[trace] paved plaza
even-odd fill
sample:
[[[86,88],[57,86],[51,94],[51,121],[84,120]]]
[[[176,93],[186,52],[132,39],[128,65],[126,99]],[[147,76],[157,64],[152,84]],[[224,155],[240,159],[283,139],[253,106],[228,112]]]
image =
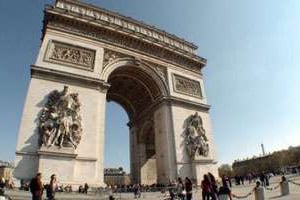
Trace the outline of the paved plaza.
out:
[[[300,200],[300,186],[290,183],[290,195],[285,196],[281,196],[280,192],[280,188],[272,190],[265,190],[265,195],[266,199],[285,200]],[[70,199],[74,200],[85,199],[108,199],[110,194],[106,193],[96,193],[98,194],[92,193],[87,194],[69,193],[57,193],[56,197],[59,200],[66,200]],[[238,196],[244,196],[250,192],[254,187],[254,183],[250,184],[245,182],[245,185],[233,186],[232,193]],[[147,200],[155,200],[153,199],[160,200],[167,198],[167,193],[155,192],[143,192],[140,199]],[[23,200],[30,199],[31,196],[29,192],[23,191],[14,191],[10,190],[5,193],[10,196],[14,200]],[[114,193],[113,195],[115,199],[121,199],[125,200],[134,199],[133,194],[131,193]],[[279,183],[280,178],[279,176],[271,178],[271,182],[269,188],[275,188]],[[201,189],[197,190],[194,190],[194,200],[201,200]],[[295,177],[290,177],[290,179],[297,183],[300,183],[300,175]],[[240,199],[250,200],[255,200],[254,193],[248,197]]]

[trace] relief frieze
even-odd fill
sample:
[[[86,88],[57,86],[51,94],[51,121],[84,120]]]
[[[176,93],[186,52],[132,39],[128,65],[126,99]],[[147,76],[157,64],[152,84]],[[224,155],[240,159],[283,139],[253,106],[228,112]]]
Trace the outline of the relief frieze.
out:
[[[105,29],[86,26],[82,27],[83,25],[79,23],[74,23],[70,20],[66,21],[62,19],[54,18],[50,19],[49,16],[47,25],[54,29],[63,31],[67,32],[92,39],[94,39],[108,43],[111,43],[122,48],[141,52],[147,55],[154,56],[180,66],[199,73],[203,65],[203,64],[198,61],[189,58],[184,56],[180,56],[176,53],[159,47],[158,46],[141,40],[136,38],[125,35],[120,34],[120,33]],[[202,59],[201,62],[206,62],[205,59]]]
[[[46,61],[59,64],[67,65],[75,67],[83,68],[89,70],[93,70],[94,66],[95,56],[95,50],[85,48],[76,46],[69,44],[56,41],[50,41],[48,47],[47,52],[45,58]]]
[[[201,89],[200,82],[175,74],[173,74],[173,79],[174,91],[180,93],[197,97],[202,98],[202,94]]]

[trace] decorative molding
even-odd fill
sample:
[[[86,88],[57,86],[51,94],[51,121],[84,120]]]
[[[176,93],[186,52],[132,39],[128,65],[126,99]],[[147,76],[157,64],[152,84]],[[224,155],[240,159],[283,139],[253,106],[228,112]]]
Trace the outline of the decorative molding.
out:
[[[127,57],[133,57],[131,56],[130,56],[114,51],[107,49],[104,50],[104,55],[103,64],[104,68],[109,64],[116,60],[117,59]]]
[[[50,28],[57,31],[64,32],[99,41],[132,51],[146,55],[170,63],[197,73],[201,73],[201,69],[205,66],[206,60],[196,55],[192,55],[182,52],[178,52],[174,49],[167,48],[166,46],[160,45],[152,41],[148,41],[143,38],[133,36],[133,33],[127,34],[120,32],[120,30],[116,30],[108,28],[108,25],[96,26],[90,23],[86,23],[83,21],[70,16],[62,15],[62,13],[52,9],[46,11],[44,29],[44,33],[46,28]]]
[[[153,70],[154,68],[155,70],[159,76],[160,76],[167,86],[168,86],[167,76],[167,72],[165,67],[159,64],[147,61],[148,60],[144,60],[142,61],[146,63],[151,66],[152,66]]]
[[[189,95],[195,97],[202,98],[201,86],[199,81],[196,81],[176,74],[172,74],[173,80],[173,88],[175,92],[180,93],[187,95]]]
[[[38,151],[37,154],[39,155],[50,156],[61,157],[76,158],[77,156],[77,154],[69,153],[60,152],[48,151]]]
[[[95,57],[96,51],[94,50],[81,47],[61,42],[50,40],[48,44],[47,52],[46,52],[44,60],[48,62],[65,65],[79,68],[92,71],[94,68]]]
[[[102,80],[97,79],[76,74],[65,72],[60,71],[52,69],[48,69],[43,67],[40,67],[35,65],[31,65],[31,77],[34,78],[45,80],[53,81],[57,82],[70,84],[93,89],[98,90],[102,92],[107,92],[107,91],[110,86],[111,85],[107,83]]]
[[[77,156],[76,159],[76,160],[81,161],[86,161],[93,162],[97,161],[97,158],[89,157],[81,157]]]
[[[156,28],[152,26],[147,25],[143,23],[128,17],[122,16],[116,13],[93,6],[82,3],[83,2],[75,1],[57,0],[55,7],[61,9],[70,13],[76,14],[82,17],[86,17],[94,19],[98,23],[103,23],[118,27],[120,29],[139,34],[144,37],[150,38],[155,41],[160,42],[173,47],[189,53],[194,54],[197,48],[197,46],[178,37]]]
[[[37,152],[33,152],[19,151],[14,152],[17,154],[15,155],[24,155],[33,156],[37,156],[38,155]]]
[[[209,159],[205,158],[200,160],[195,160],[184,162],[178,162],[176,163],[182,165],[189,164],[215,164],[218,162],[212,159]]]

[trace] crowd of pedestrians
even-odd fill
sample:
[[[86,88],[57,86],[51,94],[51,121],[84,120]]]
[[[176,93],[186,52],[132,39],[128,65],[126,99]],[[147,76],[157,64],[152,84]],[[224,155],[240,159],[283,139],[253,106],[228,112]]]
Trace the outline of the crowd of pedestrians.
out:
[[[202,199],[205,200],[229,199],[231,200],[232,199],[231,195],[231,191],[229,188],[227,180],[224,176],[222,179],[222,185],[223,186],[219,187],[218,186],[216,179],[213,174],[209,173],[203,176],[203,180],[201,182],[202,195]]]
[[[174,200],[177,197],[182,200],[191,200],[192,198],[192,193],[193,185],[191,180],[187,177],[186,177],[184,181],[179,177],[175,185],[174,184],[170,184],[169,187],[170,200]]]
[[[70,192],[72,191],[72,187],[71,185],[65,186],[67,187],[62,188],[62,186],[58,186],[57,181],[56,175],[54,174],[52,174],[50,178],[50,182],[47,184],[43,184],[42,181],[42,175],[41,173],[37,173],[37,175],[33,178],[31,180],[28,186],[30,191],[32,195],[32,200],[42,200],[43,194],[45,190],[46,192],[46,194],[47,200],[55,200],[55,193],[58,192],[66,191]],[[83,193],[87,194],[89,187],[87,183],[85,183],[84,186],[79,186],[79,193]]]

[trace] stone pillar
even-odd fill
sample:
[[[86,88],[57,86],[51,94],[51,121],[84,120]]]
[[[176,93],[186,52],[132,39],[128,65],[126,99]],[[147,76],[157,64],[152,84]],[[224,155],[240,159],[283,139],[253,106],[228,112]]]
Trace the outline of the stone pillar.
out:
[[[131,183],[138,183],[139,181],[139,157],[138,152],[137,133],[137,128],[133,126],[131,127],[130,128],[130,162],[131,170],[130,168],[131,179]]]
[[[157,173],[155,143],[155,135],[153,127],[153,120],[145,120],[141,129],[139,133],[140,159],[140,175],[141,179],[140,183],[143,184],[149,185],[157,183]]]
[[[174,140],[173,128],[173,124],[170,105],[166,103],[162,103],[154,113],[155,140],[156,157],[157,167],[158,183],[162,183],[167,184],[171,181],[175,181],[177,177],[176,158]]]

